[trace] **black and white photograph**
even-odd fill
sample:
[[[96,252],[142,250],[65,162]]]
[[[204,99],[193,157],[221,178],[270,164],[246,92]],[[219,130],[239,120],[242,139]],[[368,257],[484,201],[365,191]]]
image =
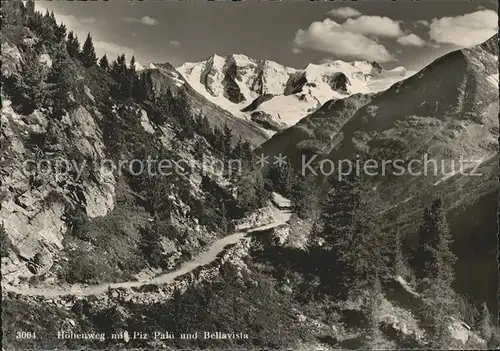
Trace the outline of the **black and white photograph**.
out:
[[[1,3],[1,62],[0,207],[2,351],[21,350],[483,350],[500,348],[498,252],[499,152],[499,69],[498,2],[491,0],[382,0],[346,1],[256,0],[234,1],[208,0],[82,1],[10,0]]]

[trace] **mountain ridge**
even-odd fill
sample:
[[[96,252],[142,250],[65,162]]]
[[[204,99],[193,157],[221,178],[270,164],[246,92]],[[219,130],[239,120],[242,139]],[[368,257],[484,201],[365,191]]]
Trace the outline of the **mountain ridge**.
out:
[[[254,121],[262,127],[254,112],[258,112],[259,117],[265,116],[266,121],[273,124],[273,132],[287,126],[292,125],[330,100],[336,98],[341,98],[358,93],[371,93],[385,89],[395,82],[413,73],[402,67],[385,71],[381,65],[375,62],[355,61],[351,63],[338,60],[321,64],[310,63],[303,69],[291,68],[270,60],[257,60],[241,54],[232,54],[224,57],[215,54],[200,62],[188,62],[176,68],[190,84],[195,89],[207,98],[240,118]],[[259,98],[269,96],[264,102]]]

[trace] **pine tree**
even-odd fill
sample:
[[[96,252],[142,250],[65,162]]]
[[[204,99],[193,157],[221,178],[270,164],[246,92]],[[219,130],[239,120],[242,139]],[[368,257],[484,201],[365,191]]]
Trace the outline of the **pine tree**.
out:
[[[392,254],[392,272],[394,276],[402,276],[404,271],[404,260],[402,244],[401,236],[399,231],[398,230],[395,234],[393,243]]]
[[[242,146],[243,142],[241,138],[239,138],[231,153],[231,157],[234,159],[242,159],[243,153]]]
[[[316,205],[318,197],[318,192],[315,184],[313,179],[304,177],[301,173],[293,176],[293,179],[290,191],[290,199],[292,202],[294,208],[294,212],[301,218],[312,218],[312,212]]]
[[[194,147],[195,156],[197,160],[202,161],[205,153],[205,146],[201,138],[197,138],[195,142]]]
[[[106,71],[110,70],[109,69],[109,63],[106,55],[107,54],[103,55],[99,62],[99,64],[100,68]]]
[[[225,203],[222,200],[221,211],[221,218],[220,227],[223,232],[227,234],[229,230],[229,222],[227,216],[227,212]]]
[[[449,317],[456,313],[455,295],[451,287],[454,278],[453,265],[456,259],[451,250],[451,236],[447,224],[446,215],[441,200],[437,199],[433,203],[430,209],[424,209],[424,221],[420,229],[420,240],[418,249],[416,253],[417,271],[421,280],[422,299],[421,314],[429,333],[429,339],[433,348],[441,348],[446,347],[448,340],[448,331]]]
[[[140,102],[147,100],[154,102],[154,93],[151,72],[147,71],[141,73],[135,81],[132,94],[133,98]]]
[[[80,50],[80,44],[78,40],[77,35],[76,37],[72,31],[68,34],[68,36],[66,44],[67,50],[70,57],[75,58],[79,56]]]
[[[38,19],[38,17],[35,21],[31,21],[29,27],[34,31],[41,37],[44,42],[50,42],[50,43],[54,42],[56,38],[55,33],[55,29],[57,25],[54,16],[50,14],[47,10],[44,16]],[[50,45],[45,48],[50,52]]]
[[[245,141],[242,145],[243,160],[245,160],[250,168],[252,168],[255,166],[254,161],[254,156],[250,143],[247,141]]]
[[[14,85],[13,103],[18,106],[23,114],[30,114],[36,109],[41,107],[45,101],[46,92],[45,91],[46,86],[45,82],[46,76],[43,65],[40,63],[38,54],[34,48],[27,47],[23,60],[18,67],[19,75]]]
[[[377,273],[375,274],[372,280],[372,285],[369,294],[367,302],[367,312],[366,319],[368,323],[368,327],[367,329],[368,333],[366,341],[365,349],[372,350],[376,350],[385,349],[387,345],[387,342],[384,338],[379,327],[378,315],[379,311],[383,298],[381,283]]]
[[[73,89],[76,75],[66,49],[63,45],[59,45],[56,50],[55,57],[47,81],[49,85],[49,89],[53,104],[54,112],[56,116],[60,114],[64,108],[67,110],[75,106],[75,102],[71,100],[70,95]]]
[[[446,214],[442,206],[441,198],[433,202],[430,209],[425,208],[423,222],[419,232],[419,244],[415,254],[416,270],[418,277],[430,281],[437,279],[443,280],[445,285],[451,286],[454,279],[454,271],[453,266],[456,260],[455,256],[451,250],[452,239],[447,224]]]
[[[132,57],[129,64],[129,73],[131,76],[135,76],[136,74],[136,63],[135,56],[132,56]]]
[[[135,56],[132,56],[128,67],[127,74],[125,78],[126,84],[126,93],[127,97],[133,97],[134,92],[134,88],[136,87],[138,79],[136,69],[136,63]]]
[[[55,31],[55,35],[58,42],[63,42],[66,38],[67,29],[65,25],[62,22],[61,25],[56,26]]]
[[[222,134],[223,132],[222,147],[222,151],[224,156],[228,156],[231,154],[232,144],[232,131],[228,124],[226,122],[223,127]]]
[[[288,162],[282,165],[276,164],[270,165],[267,177],[268,177],[273,187],[276,191],[281,193],[285,195],[291,195],[292,188],[294,184],[293,183],[293,170]]]
[[[118,56],[116,60],[112,63],[110,72],[112,77],[114,80],[113,93],[117,99],[125,99],[129,97],[127,94],[128,92],[128,69],[126,63],[126,58],[124,54]]]
[[[331,284],[340,288],[340,293],[350,292],[356,295],[369,281],[375,271],[381,271],[384,266],[382,251],[383,243],[380,236],[376,229],[376,204],[373,192],[365,181],[351,173],[348,177],[340,180],[333,177],[329,179],[333,189],[327,196],[320,213],[320,222],[322,226],[320,234],[330,249],[332,260],[330,267],[332,269]]]
[[[97,64],[97,57],[95,51],[91,35],[89,33],[83,46],[81,54],[81,60],[84,66],[86,67],[90,67]]]
[[[263,207],[270,198],[270,193],[266,190],[265,185],[265,183],[262,174],[259,172],[255,172],[255,177],[256,179],[254,189],[255,187],[255,193],[257,201],[257,207]]]
[[[26,11],[26,16],[29,17],[33,16],[35,13],[35,1],[33,0],[28,0],[25,5]]]
[[[487,305],[485,301],[481,306],[481,308],[476,328],[477,328],[481,337],[488,342],[491,338],[492,332],[493,334],[493,329],[491,319],[491,315]]]
[[[210,135],[212,131],[211,130],[210,124],[207,116],[204,116],[202,122],[200,130],[201,135],[205,136],[206,137]]]

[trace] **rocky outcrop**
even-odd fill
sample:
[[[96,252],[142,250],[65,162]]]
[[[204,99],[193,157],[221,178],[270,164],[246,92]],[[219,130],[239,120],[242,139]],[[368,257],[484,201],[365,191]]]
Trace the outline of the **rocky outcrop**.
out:
[[[226,67],[224,77],[222,81],[222,85],[224,88],[224,95],[227,99],[233,103],[238,104],[246,100],[244,95],[243,95],[239,86],[236,81],[237,77],[237,66],[233,63],[231,63]]]
[[[272,94],[265,94],[258,97],[254,100],[246,107],[241,110],[243,112],[248,112],[253,111],[257,108],[263,103],[272,99],[275,96]]]
[[[51,265],[42,259],[38,264],[34,261],[47,257],[46,250],[47,245],[56,250],[62,249],[63,235],[67,228],[65,217],[66,210],[72,208],[83,208],[89,217],[104,216],[114,208],[114,176],[95,167],[88,160],[97,162],[105,157],[101,131],[94,118],[87,109],[82,106],[60,120],[47,119],[44,111],[34,111],[30,116],[22,116],[13,111],[9,101],[4,100],[1,119],[4,151],[1,161],[2,165],[0,192],[2,193],[0,216],[6,232],[18,255],[35,263],[37,267],[31,266],[31,274],[49,270]],[[17,273],[24,275],[30,273],[24,268],[24,263],[10,257],[2,265],[5,280],[17,280]],[[18,265],[17,271],[13,265]]]
[[[349,87],[351,83],[349,79],[344,73],[340,72],[337,73],[330,77],[326,77],[327,82],[332,89],[332,90],[337,91],[344,94],[348,93]]]
[[[307,82],[307,78],[305,73],[303,72],[298,72],[295,74],[291,75],[287,83],[284,91],[284,95],[292,95],[301,92],[304,86]]]
[[[286,126],[274,120],[272,116],[262,111],[255,111],[257,112],[252,112],[251,116],[251,120],[256,123],[260,126],[266,129],[274,131],[279,131],[286,128]]]
[[[250,215],[242,219],[232,221],[234,226],[235,231],[244,231],[249,229],[266,225],[272,223],[275,218],[274,213],[271,206],[256,210]]]

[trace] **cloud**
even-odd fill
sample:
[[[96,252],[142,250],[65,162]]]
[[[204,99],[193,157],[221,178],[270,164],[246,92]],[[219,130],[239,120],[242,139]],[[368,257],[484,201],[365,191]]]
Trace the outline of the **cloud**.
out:
[[[397,39],[397,42],[402,45],[407,46],[416,46],[420,47],[425,45],[425,41],[418,36],[412,33],[401,37]]]
[[[395,21],[388,17],[372,16],[362,16],[354,19],[350,18],[345,21],[341,26],[345,30],[350,32],[355,33],[370,35],[388,37],[398,37],[403,34],[399,22]]]
[[[467,47],[476,45],[486,40],[495,34],[498,29],[498,16],[496,12],[491,10],[483,10],[455,17],[450,17],[434,18],[430,24],[429,35],[435,42],[440,43],[452,44],[461,47]]]
[[[351,7],[341,7],[341,8],[330,10],[327,14],[331,16],[339,17],[343,18],[356,17],[360,16],[362,13],[355,9]]]
[[[71,15],[62,14],[54,11],[54,15],[58,23],[64,23],[67,27],[71,28],[73,27],[77,30],[88,32],[87,26],[91,24],[95,24],[98,22],[96,18],[92,17],[84,17],[82,18]],[[36,11],[43,13],[50,10],[43,6],[40,1],[35,2],[35,7]]]
[[[128,47],[115,44],[110,42],[104,41],[94,41],[94,46],[96,50],[102,54],[106,54],[109,59],[113,59],[124,53],[129,60],[134,54],[134,50]]]
[[[179,41],[175,40],[170,40],[169,43],[171,46],[180,47],[181,45],[181,43]]]
[[[88,17],[82,18],[71,15],[62,14],[54,11],[54,15],[58,23],[64,23],[68,29],[68,32],[72,31],[79,37],[81,44],[82,44],[90,30],[89,24],[95,24],[99,22],[98,20],[92,17]],[[119,55],[124,54],[130,59],[134,54],[134,50],[130,47],[118,45],[104,40],[100,40],[99,32],[94,27],[91,34],[93,39],[94,47],[98,56],[107,55],[108,59],[113,60]],[[46,11],[40,1],[35,1],[35,9],[38,11]]]
[[[367,60],[373,60],[381,62],[386,62],[394,60],[392,56],[383,45],[378,43],[374,40],[359,33],[349,32],[341,25],[328,18],[321,22],[313,22],[307,30],[299,29],[296,33],[293,43],[295,52],[299,50],[307,49],[334,54],[340,56],[349,57]]]
[[[122,20],[128,23],[138,23],[149,26],[154,26],[158,24],[159,24],[158,20],[149,16],[144,16],[140,18],[130,17],[126,17]]]

